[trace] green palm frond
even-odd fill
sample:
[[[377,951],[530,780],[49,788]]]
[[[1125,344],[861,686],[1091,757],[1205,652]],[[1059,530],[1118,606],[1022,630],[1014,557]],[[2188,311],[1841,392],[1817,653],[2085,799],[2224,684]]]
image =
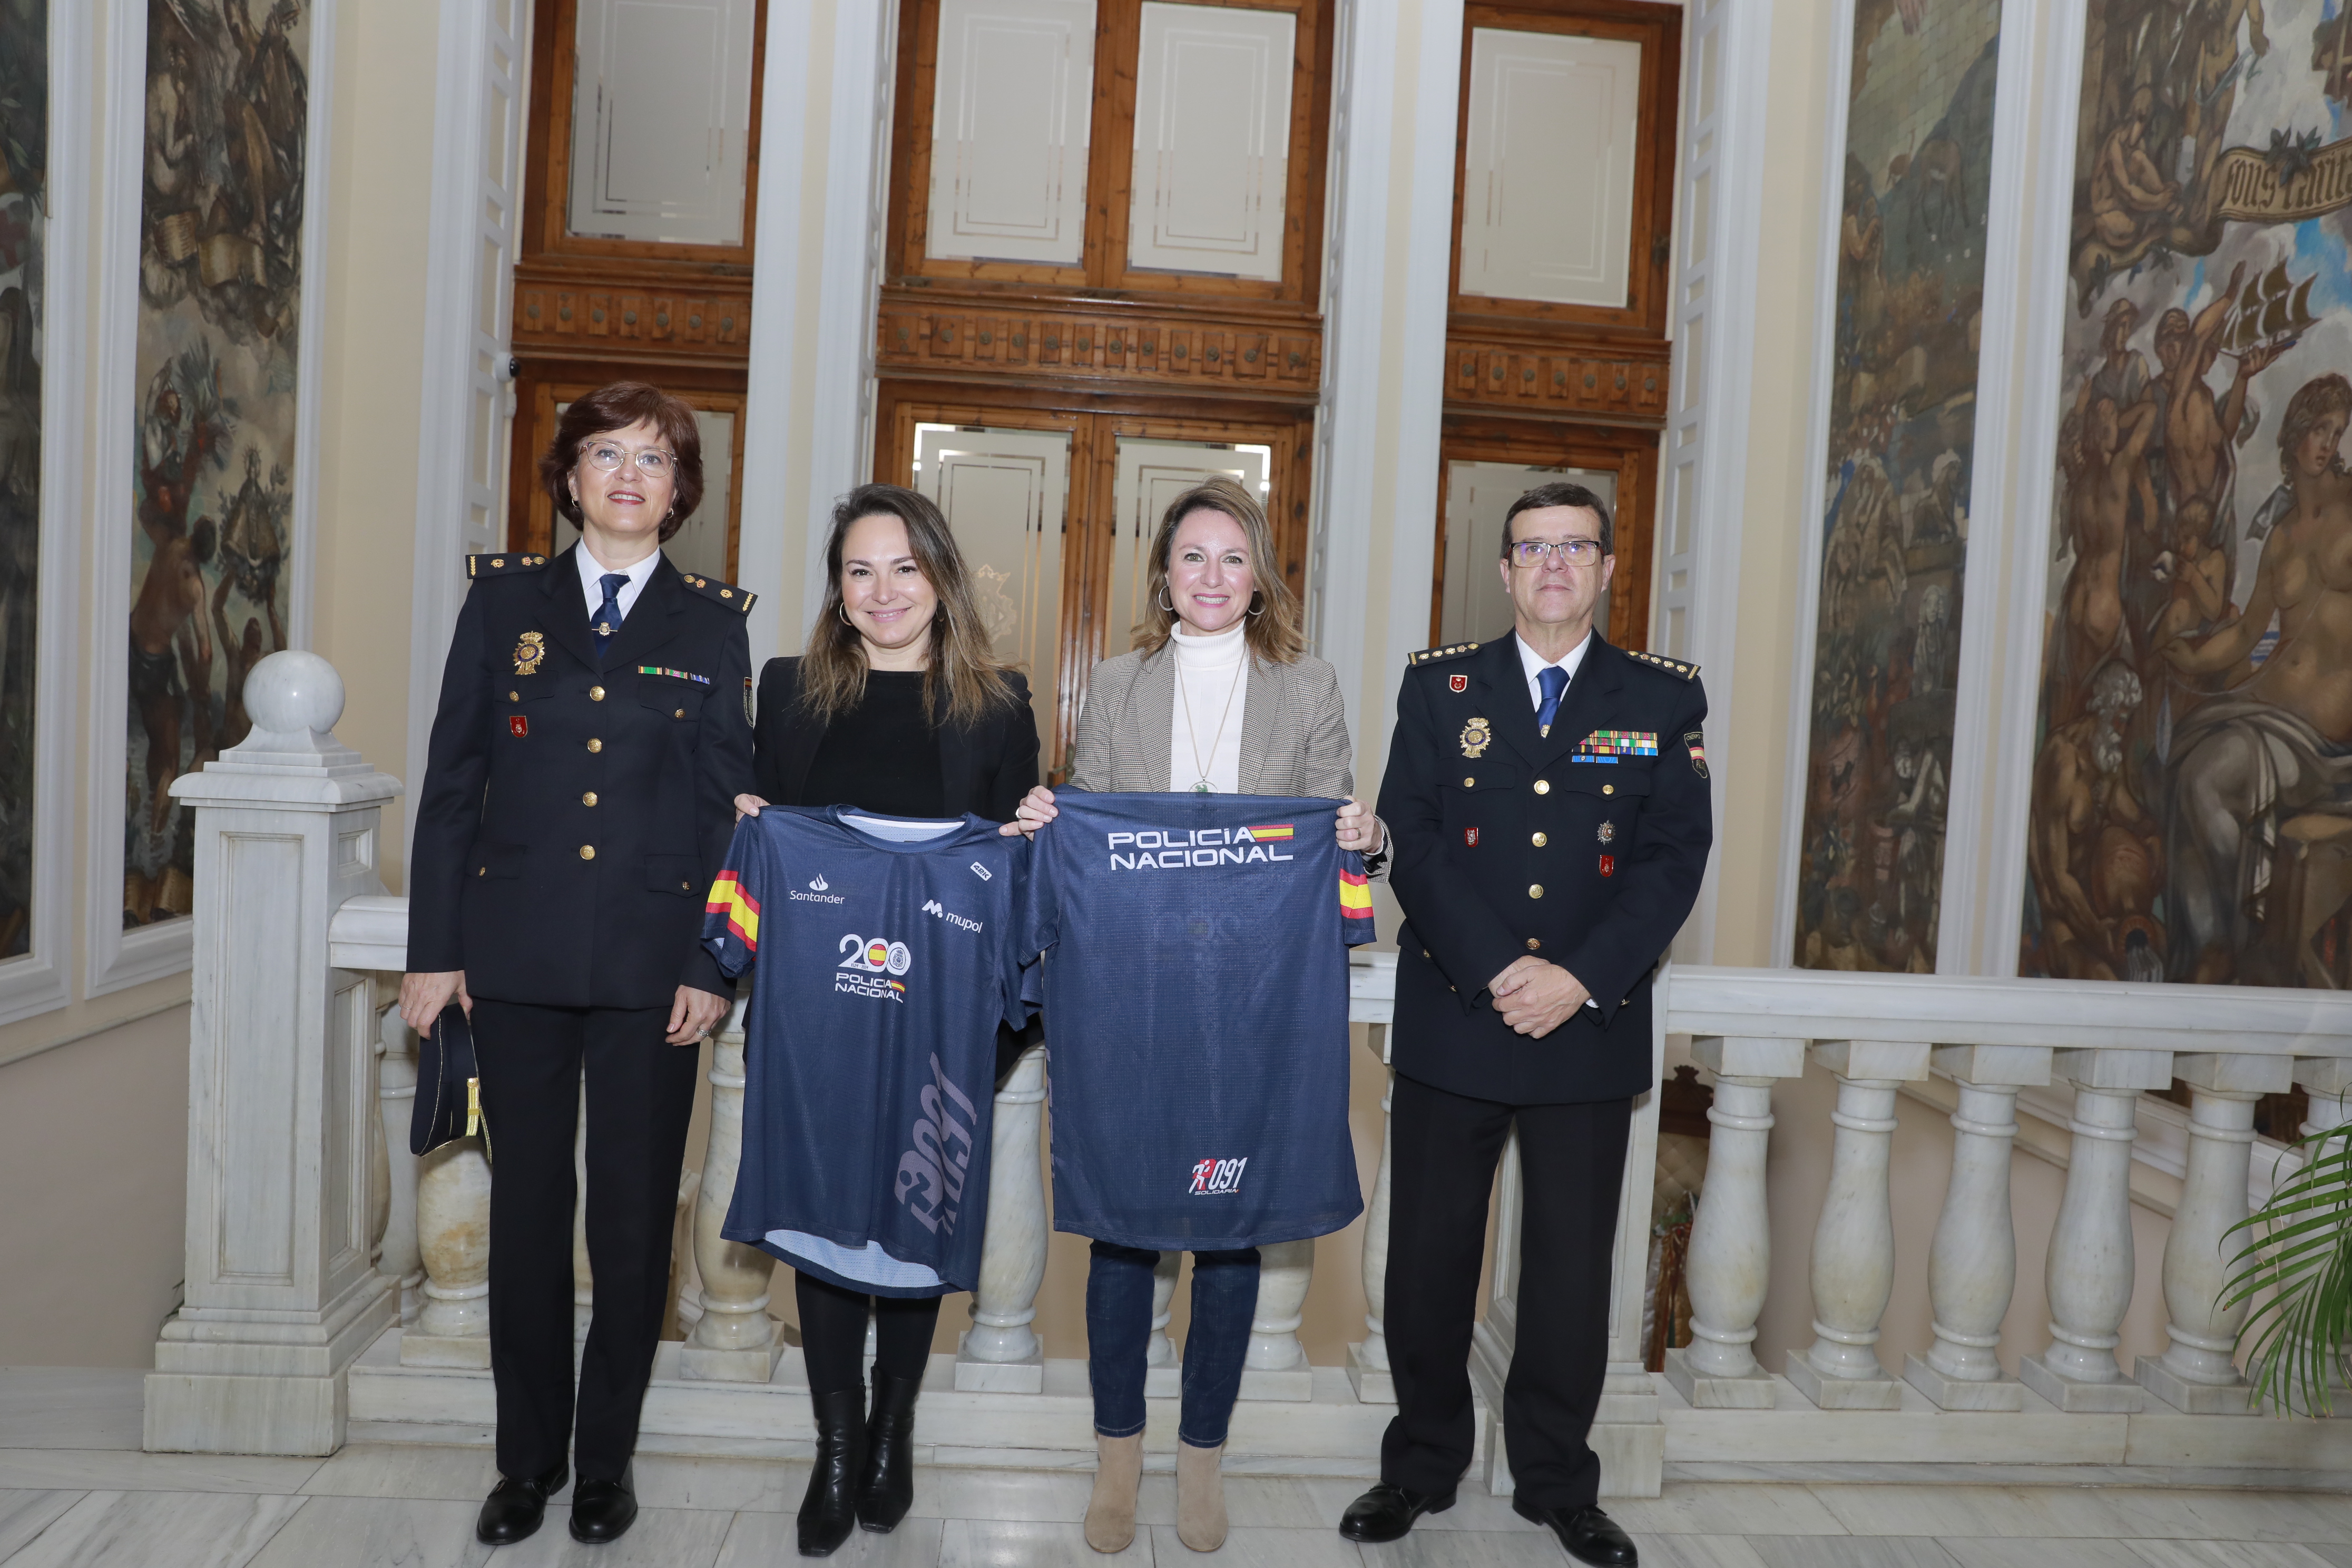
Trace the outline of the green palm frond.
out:
[[[2281,1161],[2281,1171],[2292,1173],[2263,1206],[2232,1226],[2230,1233],[2247,1232],[2248,1243],[2230,1262],[2234,1272],[2223,1288],[2223,1305],[2254,1304],[2239,1337],[2257,1400],[2284,1414],[2331,1415],[2333,1389],[2346,1371],[2347,1347],[2352,1347],[2352,1126],[2316,1133],[2297,1142]]]

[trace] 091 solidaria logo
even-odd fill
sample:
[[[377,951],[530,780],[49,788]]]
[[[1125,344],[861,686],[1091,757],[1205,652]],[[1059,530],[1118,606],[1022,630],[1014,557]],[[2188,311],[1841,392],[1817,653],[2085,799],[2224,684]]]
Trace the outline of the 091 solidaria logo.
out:
[[[1237,1192],[1248,1157],[1234,1159],[1211,1159],[1199,1161],[1192,1167],[1189,1193],[1193,1195],[1232,1194]]]

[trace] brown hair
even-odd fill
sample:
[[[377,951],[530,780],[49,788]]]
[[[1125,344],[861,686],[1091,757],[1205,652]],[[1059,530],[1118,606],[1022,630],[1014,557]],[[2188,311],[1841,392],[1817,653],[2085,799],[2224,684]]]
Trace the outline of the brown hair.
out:
[[[2277,437],[2284,478],[2294,473],[2294,448],[2326,417],[2333,413],[2352,416],[2352,383],[2340,374],[2329,374],[2307,382],[2292,395],[2284,415]],[[2345,472],[2345,461],[2339,451],[2331,458],[2331,471]]]
[[[1555,481],[1538,486],[1517,498],[1507,511],[1499,557],[1508,561],[1513,544],[1511,523],[1522,511],[1556,507],[1589,510],[1596,515],[1602,556],[1613,555],[1613,522],[1609,508],[1594,491],[1580,484],[1565,481]]]
[[[845,618],[841,585],[845,534],[856,521],[872,515],[894,516],[905,524],[910,552],[937,595],[925,675],[925,704],[934,720],[969,725],[996,705],[1015,700],[1003,673],[1011,666],[993,655],[991,638],[972,597],[965,564],[944,517],[931,500],[910,489],[886,484],[868,484],[853,490],[835,506],[826,550],[826,593],[804,650],[798,683],[798,699],[808,711],[826,723],[856,706],[863,697],[868,668],[859,633]]]
[[[1242,525],[1250,555],[1255,605],[1244,617],[1246,645],[1255,657],[1276,663],[1293,664],[1306,651],[1301,604],[1280,573],[1271,530],[1264,510],[1244,483],[1219,474],[1178,496],[1166,509],[1150,547],[1144,618],[1134,636],[1134,647],[1155,653],[1166,646],[1178,620],[1171,607],[1164,607],[1174,537],[1183,520],[1196,511],[1217,510],[1232,516]]]
[[[671,509],[659,527],[657,541],[667,543],[694,512],[702,498],[704,487],[699,435],[692,408],[682,400],[642,381],[614,382],[570,404],[562,415],[555,434],[539,462],[540,478],[557,510],[577,527],[583,521],[582,510],[572,493],[571,479],[585,445],[596,437],[624,429],[642,420],[654,424],[677,459]]]

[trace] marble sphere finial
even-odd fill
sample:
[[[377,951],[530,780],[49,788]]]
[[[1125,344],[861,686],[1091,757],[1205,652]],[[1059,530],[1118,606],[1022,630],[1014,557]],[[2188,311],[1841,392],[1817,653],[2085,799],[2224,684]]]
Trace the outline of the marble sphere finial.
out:
[[[248,674],[244,691],[245,707],[256,729],[281,734],[330,733],[344,710],[345,693],[342,680],[330,661],[310,651],[289,649],[271,654],[258,662]]]

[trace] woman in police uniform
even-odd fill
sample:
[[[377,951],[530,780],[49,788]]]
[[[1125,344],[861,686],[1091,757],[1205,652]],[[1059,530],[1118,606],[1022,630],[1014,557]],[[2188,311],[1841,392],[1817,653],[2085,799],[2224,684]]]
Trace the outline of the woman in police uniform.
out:
[[[480,1511],[478,1536],[495,1545],[528,1537],[565,1480],[575,1423],[572,1346],[573,1146],[585,1071],[587,1239],[593,1273],[593,1319],[578,1372],[572,1536],[587,1542],[617,1539],[636,1514],[628,1466],[667,1294],[672,1221],[702,1041],[728,1010],[730,987],[697,939],[702,903],[732,833],[732,797],[751,784],[746,592],[673,567],[657,548],[691,515],[702,494],[701,454],[691,409],[650,385],[618,382],[569,405],[540,470],[555,505],[583,536],[562,554],[477,555],[448,658],[416,819],[410,869],[410,938],[401,1010],[410,1026],[427,1030],[453,999],[471,1016],[493,1151],[489,1303],[500,1480]]]

